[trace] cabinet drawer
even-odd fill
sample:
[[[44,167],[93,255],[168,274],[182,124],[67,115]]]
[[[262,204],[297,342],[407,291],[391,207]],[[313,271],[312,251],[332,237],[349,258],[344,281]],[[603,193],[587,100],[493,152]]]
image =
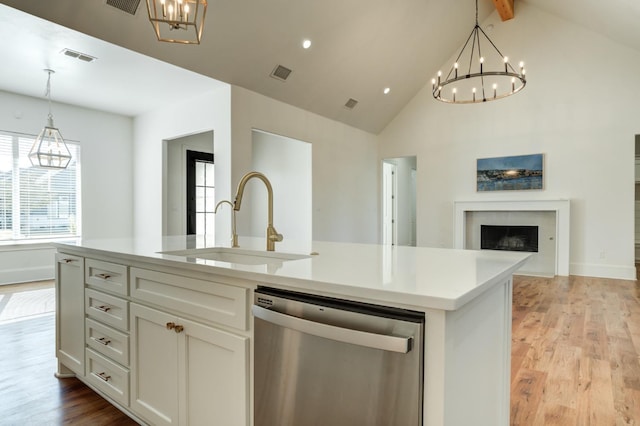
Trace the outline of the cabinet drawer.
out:
[[[94,351],[88,348],[86,350],[86,360],[87,370],[86,379],[99,390],[103,392],[117,402],[125,406],[129,406],[129,370],[118,365]]]
[[[127,266],[91,259],[86,259],[85,264],[85,282],[89,285],[107,291],[126,296],[128,293],[128,281]]]
[[[149,302],[184,314],[189,316],[230,326],[246,331],[247,323],[247,289],[219,283],[135,268],[130,268],[131,296],[140,300]]]
[[[85,313],[89,316],[123,331],[128,331],[128,302],[115,296],[108,295],[92,289],[85,289]]]
[[[123,365],[128,367],[129,361],[129,337],[128,335],[91,319],[87,317],[85,330],[86,336],[86,344],[91,348],[98,352]]]

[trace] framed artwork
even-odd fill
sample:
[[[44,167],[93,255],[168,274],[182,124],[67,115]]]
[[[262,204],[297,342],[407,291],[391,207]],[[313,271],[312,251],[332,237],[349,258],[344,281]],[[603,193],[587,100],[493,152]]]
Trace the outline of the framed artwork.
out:
[[[527,155],[477,159],[477,191],[532,190],[539,190],[543,189],[543,154]]]

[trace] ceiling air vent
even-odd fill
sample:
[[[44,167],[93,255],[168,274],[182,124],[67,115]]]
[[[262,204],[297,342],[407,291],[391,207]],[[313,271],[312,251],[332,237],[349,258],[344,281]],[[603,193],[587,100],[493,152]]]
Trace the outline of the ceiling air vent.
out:
[[[69,49],[65,48],[60,52],[66,56],[80,60],[86,62],[92,62],[96,60],[97,58],[90,55],[79,52]]]
[[[281,65],[277,65],[270,75],[270,76],[279,80],[284,81],[288,78],[292,71],[292,70],[285,67]]]
[[[106,4],[114,7],[120,10],[130,14],[135,15],[140,2],[140,0],[106,0]]]
[[[352,98],[351,98],[345,103],[344,107],[348,109],[353,109],[358,103],[358,101]]]

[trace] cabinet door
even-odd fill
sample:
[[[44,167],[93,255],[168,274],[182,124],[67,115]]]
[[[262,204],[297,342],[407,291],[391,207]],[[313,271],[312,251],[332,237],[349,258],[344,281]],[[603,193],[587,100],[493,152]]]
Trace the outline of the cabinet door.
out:
[[[248,338],[236,335],[180,318],[177,323],[184,328],[180,333],[179,347],[180,407],[180,424],[192,426],[197,425],[246,426],[248,417]]]
[[[56,253],[56,352],[58,360],[58,377],[64,377],[73,373],[83,377],[85,373],[84,350],[84,258],[63,253]]]
[[[131,303],[130,308],[130,329],[131,383],[130,402],[132,410],[150,423],[156,425],[178,425],[178,334],[173,330],[167,328],[167,324],[176,324],[176,318],[163,312]]]

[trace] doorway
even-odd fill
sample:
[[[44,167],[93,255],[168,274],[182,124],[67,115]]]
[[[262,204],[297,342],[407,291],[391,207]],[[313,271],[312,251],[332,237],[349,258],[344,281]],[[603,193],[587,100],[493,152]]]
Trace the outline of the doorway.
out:
[[[163,168],[163,205],[162,209],[163,219],[163,235],[184,235],[190,232],[199,233],[197,228],[189,227],[188,222],[195,224],[196,220],[192,218],[188,220],[188,200],[187,187],[195,187],[194,184],[187,184],[187,156],[189,151],[204,153],[198,155],[208,155],[213,156],[214,131],[206,132],[165,140],[163,148],[164,163]],[[214,229],[211,224],[206,232],[212,233]],[[214,185],[212,177],[206,185]],[[214,161],[211,157],[203,157],[206,162],[208,158]],[[200,190],[204,191],[203,185]]]
[[[416,188],[417,160],[415,156],[388,158],[383,160],[382,205],[382,236],[383,244],[389,245],[416,246],[417,242],[416,199]]]
[[[275,229],[289,241],[294,240],[302,246],[310,246],[312,239],[312,144],[304,141],[252,128],[252,169],[264,173],[270,181],[273,188],[273,217]],[[264,237],[267,220],[267,196],[263,185],[251,182],[246,186],[245,194],[251,207],[238,212],[238,227],[249,225],[245,235]]]
[[[640,135],[635,135],[635,182],[634,217],[635,221],[634,238],[636,274],[640,278],[640,204]]]

